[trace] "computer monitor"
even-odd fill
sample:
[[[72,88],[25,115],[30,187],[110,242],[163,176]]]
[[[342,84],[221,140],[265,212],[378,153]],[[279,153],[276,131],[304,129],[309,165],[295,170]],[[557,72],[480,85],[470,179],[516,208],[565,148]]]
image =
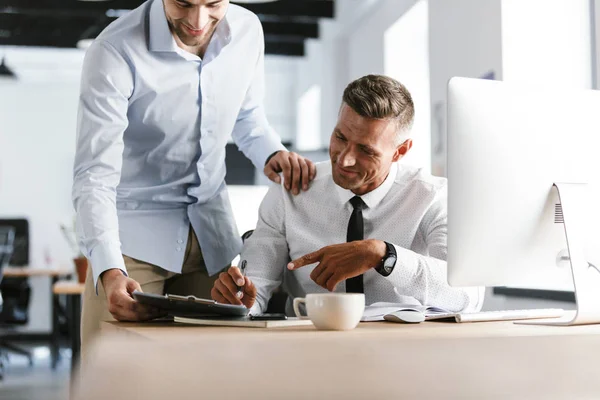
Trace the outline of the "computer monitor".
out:
[[[448,209],[448,281],[453,286],[527,286],[540,288],[573,287],[574,281],[580,323],[600,322],[600,273],[593,265],[600,265],[600,198],[597,193],[600,182],[600,92],[589,90],[562,90],[549,84],[545,87],[532,87],[495,81],[452,77],[448,85],[448,150],[447,165],[449,190]]]

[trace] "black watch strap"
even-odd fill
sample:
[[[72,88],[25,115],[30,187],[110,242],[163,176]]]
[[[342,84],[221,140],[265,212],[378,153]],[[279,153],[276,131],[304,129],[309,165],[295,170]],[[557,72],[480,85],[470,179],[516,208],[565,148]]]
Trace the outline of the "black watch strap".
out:
[[[385,257],[381,260],[380,264],[374,269],[383,276],[389,276],[392,272],[395,266],[397,259],[397,253],[395,247],[391,244],[387,242],[384,242],[386,246],[386,253]]]

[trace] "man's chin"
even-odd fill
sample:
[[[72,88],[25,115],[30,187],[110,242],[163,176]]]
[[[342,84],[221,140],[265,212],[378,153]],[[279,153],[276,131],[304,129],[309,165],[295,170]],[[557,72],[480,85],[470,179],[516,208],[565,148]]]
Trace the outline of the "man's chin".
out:
[[[333,179],[335,184],[343,188],[343,189],[350,190],[351,190],[358,186],[352,182],[350,182],[337,174],[333,173],[332,176]]]
[[[179,38],[181,42],[187,46],[191,47],[195,47],[201,45],[201,41],[195,38],[189,36],[179,35]]]

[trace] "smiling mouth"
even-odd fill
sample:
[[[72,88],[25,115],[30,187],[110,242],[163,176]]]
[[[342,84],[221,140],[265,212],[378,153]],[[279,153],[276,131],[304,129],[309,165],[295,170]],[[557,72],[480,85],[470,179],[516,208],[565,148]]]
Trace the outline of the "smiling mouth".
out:
[[[345,175],[354,175],[358,173],[358,172],[345,169],[339,166],[337,167],[340,172]]]
[[[198,30],[191,28],[188,26],[184,24],[183,25],[188,32],[194,36],[199,36],[203,34],[204,33],[204,29],[200,29]]]

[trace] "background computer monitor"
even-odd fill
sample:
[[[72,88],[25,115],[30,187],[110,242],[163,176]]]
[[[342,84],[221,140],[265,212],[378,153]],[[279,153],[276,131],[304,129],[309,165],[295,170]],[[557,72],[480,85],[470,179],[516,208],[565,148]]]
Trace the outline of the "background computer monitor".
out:
[[[554,182],[587,182],[591,184],[586,215],[586,258],[598,265],[600,245],[600,199],[596,193],[600,179],[600,92],[588,90],[562,90],[549,83],[547,87],[532,87],[495,81],[461,78],[453,78],[448,84],[448,160],[449,209],[448,222],[448,282],[454,286],[521,286],[537,288],[572,288],[570,263],[556,261],[566,254],[566,241]]]

